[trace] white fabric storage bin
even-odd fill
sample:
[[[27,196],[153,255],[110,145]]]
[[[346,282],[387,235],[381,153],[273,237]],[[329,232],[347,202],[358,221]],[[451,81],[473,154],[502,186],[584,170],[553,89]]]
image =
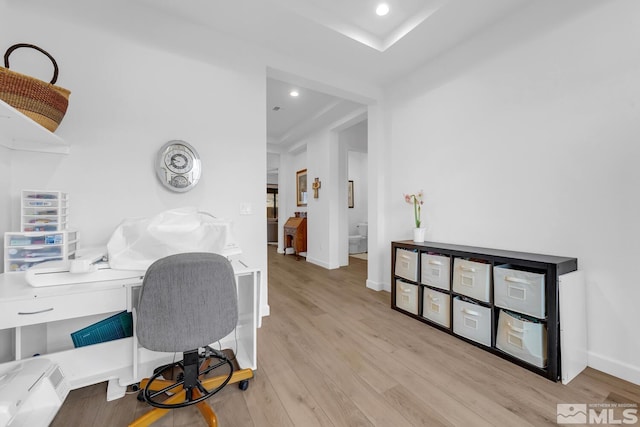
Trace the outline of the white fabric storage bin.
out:
[[[418,267],[418,252],[404,249],[399,249],[399,247],[396,251],[395,275],[413,281],[417,281]]]
[[[423,290],[423,317],[448,328],[450,327],[450,295],[424,287]]]
[[[490,302],[490,271],[491,265],[489,264],[471,261],[459,258],[454,258],[453,291],[460,294],[485,302]]]
[[[418,285],[407,283],[400,280],[396,280],[396,307],[417,315],[418,313]]]
[[[421,283],[430,286],[445,290],[451,290],[450,279],[450,258],[447,256],[438,255],[423,253],[421,256]]]
[[[545,275],[543,274],[518,270],[512,268],[508,265],[494,266],[494,305],[541,319],[546,318],[545,301]]]
[[[465,337],[489,347],[491,346],[491,309],[471,302],[465,301],[456,296],[453,302],[453,330],[455,334]]]
[[[544,324],[530,321],[523,318],[518,318],[500,309],[496,340],[496,347],[504,352],[538,367],[543,369],[547,364],[547,331]]]

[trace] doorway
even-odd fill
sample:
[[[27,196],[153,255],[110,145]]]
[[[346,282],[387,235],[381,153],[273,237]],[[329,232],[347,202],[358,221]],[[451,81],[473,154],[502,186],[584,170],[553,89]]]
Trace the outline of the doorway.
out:
[[[267,230],[267,243],[270,245],[278,245],[278,209],[279,205],[278,188],[278,184],[267,184],[266,195],[266,208]]]

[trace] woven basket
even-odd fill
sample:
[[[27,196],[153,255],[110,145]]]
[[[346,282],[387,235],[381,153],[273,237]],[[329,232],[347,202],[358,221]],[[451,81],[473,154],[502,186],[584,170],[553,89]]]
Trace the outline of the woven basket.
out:
[[[70,91],[53,84],[57,81],[58,69],[56,61],[50,54],[35,45],[25,44],[17,44],[10,47],[4,55],[4,68],[0,67],[0,98],[7,103],[53,133],[62,120],[67,110]],[[50,83],[22,74],[9,70],[9,55],[15,50],[22,47],[28,47],[39,51],[46,55],[52,62],[54,67],[54,74]]]

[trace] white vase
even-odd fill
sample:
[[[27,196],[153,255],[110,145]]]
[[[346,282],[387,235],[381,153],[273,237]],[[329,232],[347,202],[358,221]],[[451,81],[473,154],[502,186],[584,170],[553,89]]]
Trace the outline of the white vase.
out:
[[[414,228],[413,231],[413,241],[416,242],[424,242],[425,240],[425,233],[426,229],[425,227],[422,227],[418,228]]]

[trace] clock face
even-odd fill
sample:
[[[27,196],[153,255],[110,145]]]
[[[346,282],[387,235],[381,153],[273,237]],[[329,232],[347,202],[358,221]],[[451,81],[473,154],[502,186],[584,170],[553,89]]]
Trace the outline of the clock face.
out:
[[[173,172],[183,174],[190,171],[193,166],[193,160],[194,156],[192,152],[185,147],[184,148],[178,147],[180,148],[175,148],[168,152],[165,156],[165,164],[168,169]]]
[[[186,142],[177,140],[173,140],[165,144],[159,151],[156,169],[157,175],[161,182],[168,188],[173,191],[182,192],[188,191],[196,185],[200,177],[201,171],[201,162],[198,154],[194,148]]]

